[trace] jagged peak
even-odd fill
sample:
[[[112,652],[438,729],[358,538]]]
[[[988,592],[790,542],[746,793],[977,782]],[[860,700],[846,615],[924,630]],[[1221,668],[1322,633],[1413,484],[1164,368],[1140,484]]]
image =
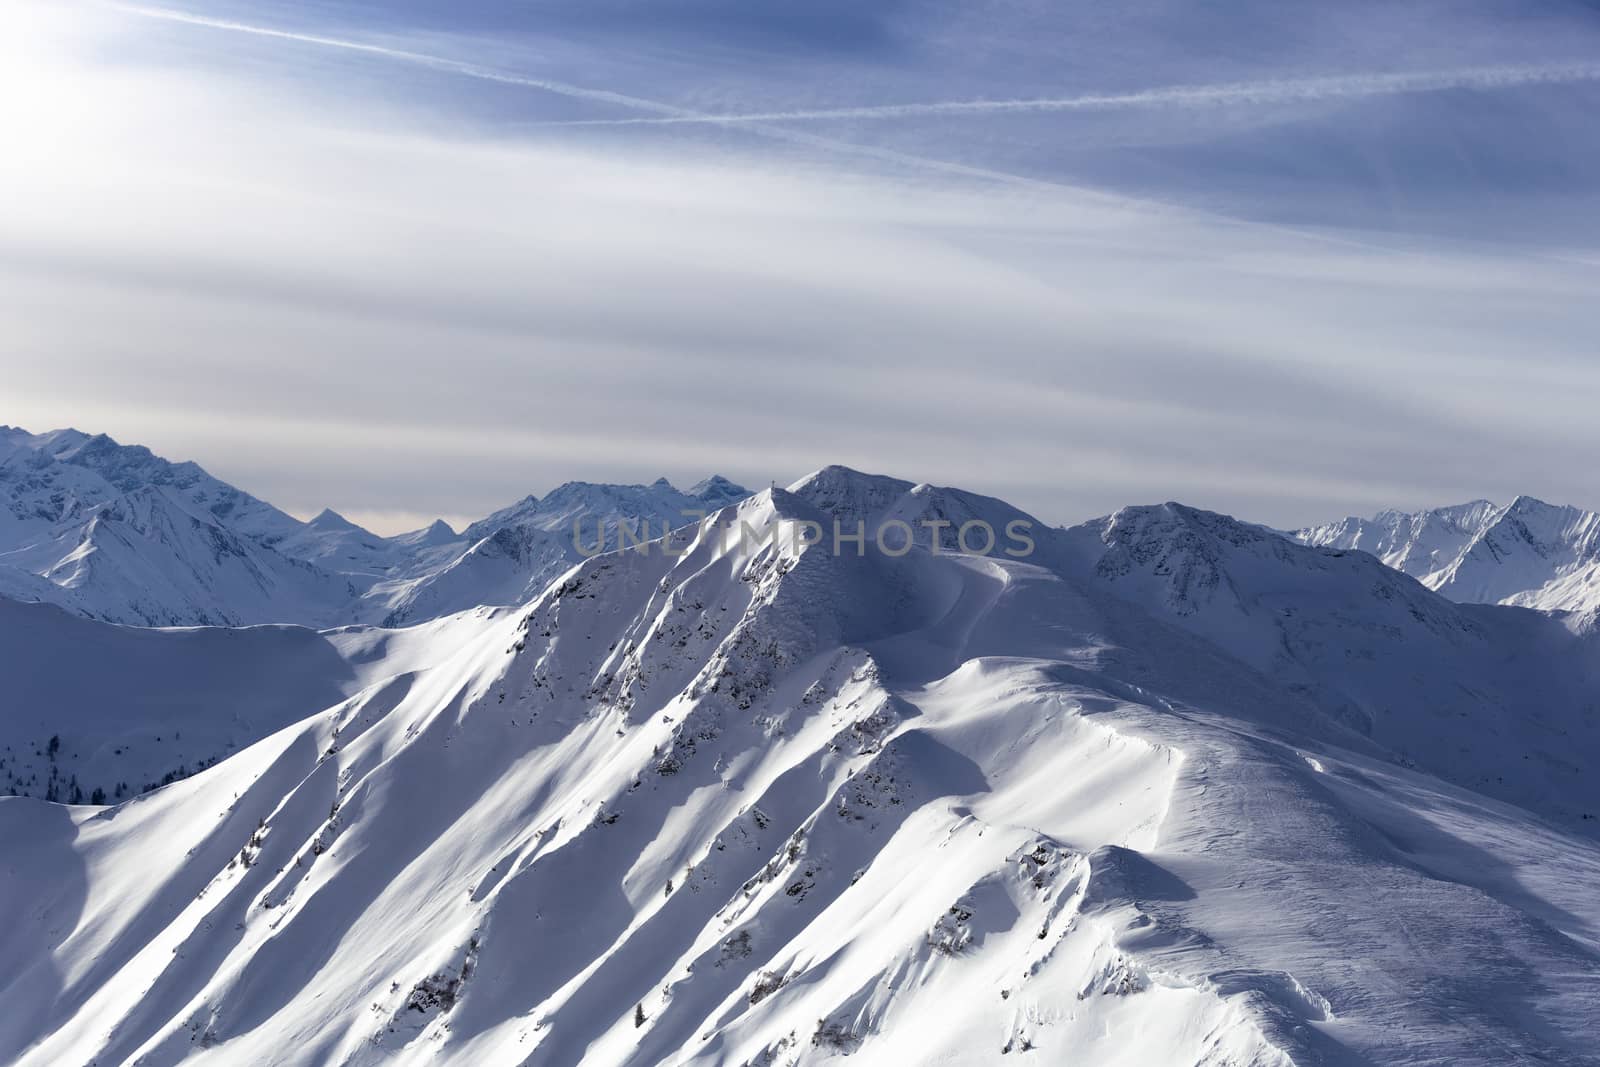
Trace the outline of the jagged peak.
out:
[[[687,495],[711,503],[724,504],[733,502],[751,495],[749,490],[719,474],[715,474],[695,484],[687,491]]]
[[[531,496],[468,526],[462,535],[476,543],[507,526],[524,526],[546,532],[561,530],[566,537],[575,522],[605,529],[613,529],[618,521],[644,520],[655,530],[665,523],[674,528],[693,521],[695,512],[717,510],[747,498],[749,493],[724,479],[707,479],[705,496],[681,492],[663,477],[650,484],[601,483],[575,480],[562,483],[541,499]]]
[[[539,497],[530,493],[516,502],[496,510],[487,516],[468,525],[463,532],[463,536],[475,541],[493,533],[496,528],[509,522],[514,522],[531,514],[540,506],[541,502]]]
[[[869,474],[841,465],[830,465],[813,472],[787,487],[787,492],[806,501],[821,511],[839,518],[862,518],[879,513],[915,488],[915,483],[885,475]]]
[[[59,428],[35,434],[23,427],[5,425],[0,427],[0,436],[22,447],[38,450],[53,455],[67,449],[77,447],[90,439],[90,435],[78,429],[69,427]]]
[[[60,441],[85,442],[96,436],[106,436],[102,434],[94,435],[74,427],[61,427],[36,435],[37,439],[41,441]]]
[[[390,542],[414,548],[424,548],[447,544],[459,540],[463,535],[457,533],[444,519],[437,519],[427,526],[386,538]]]
[[[808,490],[818,487],[847,484],[892,487],[899,493],[908,492],[915,487],[915,483],[887,475],[864,472],[841,464],[831,464],[815,470],[786,487],[788,492],[801,496]]]
[[[0,424],[0,438],[13,441],[23,441],[31,443],[40,439],[45,435],[35,435],[23,427],[6,424]]]
[[[1429,510],[1438,513],[1463,513],[1497,509],[1499,505],[1493,501],[1486,498],[1476,498],[1459,504],[1443,506]]]
[[[1502,542],[1508,537],[1530,542],[1541,555],[1550,552],[1561,554],[1570,552],[1583,559],[1593,559],[1600,550],[1600,514],[1573,506],[1553,505],[1528,495],[1519,495],[1495,520],[1485,532],[1484,539]]]
[[[1380,508],[1369,516],[1347,515],[1341,519],[1325,523],[1318,523],[1299,528],[1297,533],[1346,527],[1372,525],[1394,527],[1437,519],[1453,524],[1474,516],[1482,518],[1504,510],[1495,502],[1485,498],[1477,498],[1466,502],[1419,509],[1388,507]]]
[[[545,505],[552,505],[575,497],[599,495],[612,496],[631,495],[656,489],[672,489],[670,484],[665,478],[661,478],[651,485],[639,483],[609,483],[578,480],[572,480],[562,483],[550,491],[540,502]],[[529,501],[535,499],[530,496]]]
[[[1143,535],[1180,527],[1223,538],[1237,544],[1258,541],[1268,537],[1280,539],[1276,533],[1261,525],[1245,522],[1228,515],[1168,500],[1162,504],[1124,506],[1100,521],[1106,541],[1132,533]]]
[[[331,530],[343,530],[365,532],[363,528],[349,520],[331,508],[325,508],[309,521],[309,525],[318,529]]]
[[[1573,506],[1552,504],[1531,495],[1518,494],[1504,510],[1504,514],[1510,516],[1549,515],[1569,515],[1581,513],[1582,509]]]

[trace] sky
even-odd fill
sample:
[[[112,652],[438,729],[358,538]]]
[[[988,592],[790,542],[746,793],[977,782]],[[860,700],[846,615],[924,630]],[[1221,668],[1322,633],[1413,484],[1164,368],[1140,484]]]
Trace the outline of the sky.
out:
[[[1600,507],[1594,460],[1600,436],[1600,2],[1064,2],[773,0],[331,0],[143,6],[66,0],[6,0],[0,19],[0,424],[99,431],[185,459],[302,516],[330,506],[387,534],[442,516],[460,522],[570,479],[688,484],[714,471],[759,488],[834,463],[991,493],[1058,523],[1170,498],[1285,527],[1354,513],[1523,494]]]

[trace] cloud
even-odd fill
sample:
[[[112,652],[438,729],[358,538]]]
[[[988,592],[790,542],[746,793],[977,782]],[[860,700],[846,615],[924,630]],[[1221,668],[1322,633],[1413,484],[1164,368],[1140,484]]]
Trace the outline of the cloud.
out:
[[[349,52],[420,66],[478,80],[547,92],[557,95],[678,117],[692,116],[694,112],[634,96],[500,71],[479,65],[411,50],[390,47],[321,34],[286,30],[166,8],[134,5],[111,4],[111,10],[138,18],[162,21],[213,30]]]
[[[229,19],[221,19],[168,8],[114,5],[114,10],[130,16],[371,56],[494,84],[529,89],[591,103],[612,105],[649,113],[658,121],[717,124],[725,119],[691,109],[632,95],[517,74],[427,53],[378,45],[334,36],[277,29]],[[1056,183],[991,168],[932,158],[872,145],[865,145],[783,128],[751,119],[736,121],[747,131],[766,138],[906,167],[1024,186],[1046,187]]]
[[[104,58],[137,24],[88,22],[41,13],[0,73],[5,99],[32,101],[8,131],[0,197],[30,209],[0,216],[0,370],[6,385],[0,421],[40,428],[72,422],[202,462],[220,475],[305,515],[326,507],[415,525],[422,515],[473,516],[569,478],[693,480],[714,469],[760,486],[833,461],[997,492],[1051,519],[1069,520],[1135,501],[1177,498],[1287,525],[1346,511],[1525,491],[1594,504],[1585,458],[1599,445],[1594,254],[1297,232],[1051,186],[1000,185],[935,172],[885,173],[829,150],[774,158],[759,147],[651,142],[596,146],[447,125],[310,81]]]

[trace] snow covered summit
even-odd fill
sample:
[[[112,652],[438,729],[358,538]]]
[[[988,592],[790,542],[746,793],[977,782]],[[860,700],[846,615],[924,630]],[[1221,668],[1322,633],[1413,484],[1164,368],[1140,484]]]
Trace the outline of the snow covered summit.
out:
[[[86,517],[88,509],[140,488],[162,488],[196,516],[220,524],[269,545],[301,528],[299,521],[268,504],[211,476],[194,462],[173,463],[138,445],[122,445],[103,433],[91,435],[71,428],[34,435],[15,427],[0,427],[0,536],[11,542],[23,531]]]
[[[457,540],[431,542],[415,563],[371,587],[355,610],[355,619],[395,626],[437,618],[484,604],[506,605],[523,603],[537,594],[549,580],[588,554],[618,547],[621,527],[638,539],[651,540],[749,495],[747,491],[716,475],[684,493],[662,478],[649,485],[620,485],[579,482],[563,483],[542,499],[531,495],[468,526]]]
[[[1572,507],[1551,505],[1529,496],[1520,496],[1504,507],[1484,501],[1412,513],[1385,511],[1370,519],[1348,518],[1340,522],[1296,531],[1292,536],[1306,544],[1368,551],[1453,600],[1512,604],[1549,610],[1591,611],[1600,608],[1600,514]]]

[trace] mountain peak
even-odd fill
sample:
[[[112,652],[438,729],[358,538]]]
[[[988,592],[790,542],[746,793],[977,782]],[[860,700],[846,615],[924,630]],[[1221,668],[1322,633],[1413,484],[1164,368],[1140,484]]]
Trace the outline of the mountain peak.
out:
[[[534,514],[540,506],[541,502],[540,498],[533,494],[529,494],[519,500],[490,514],[484,518],[470,524],[464,529],[462,536],[473,541],[477,541],[492,534],[500,527],[523,520]]]
[[[1483,499],[1413,512],[1382,510],[1370,520],[1354,518],[1293,532],[1293,540],[1316,546],[1363,550],[1455,601],[1505,603],[1555,610],[1583,610],[1600,602],[1600,514],[1574,507],[1552,504],[1521,493],[1503,508]]]
[[[695,484],[687,491],[687,495],[701,500],[718,507],[735,502],[751,495],[748,489],[718,474],[714,474]]]
[[[428,526],[405,532],[383,539],[408,551],[420,551],[455,542],[461,539],[462,535],[457,533],[450,524],[441,519],[436,519]]]
[[[1568,506],[1554,505],[1533,496],[1519,493],[1505,509],[1507,515],[1539,515],[1543,514],[1577,512],[1578,509]]]
[[[309,521],[309,525],[323,530],[350,530],[355,531],[363,529],[330,508],[326,508]]]
[[[829,465],[811,473],[787,487],[787,491],[822,511],[836,516],[863,517],[879,513],[914,489],[916,483],[884,475],[866,473],[841,465]]]
[[[1158,505],[1133,505],[1121,508],[1102,521],[1106,541],[1167,537],[1178,531],[1192,531],[1237,545],[1257,542],[1275,534],[1263,527],[1236,519],[1230,516],[1174,501],[1168,501]]]
[[[22,445],[56,454],[68,449],[75,448],[90,440],[92,436],[75,428],[67,427],[34,434],[23,427],[0,427],[0,433]]]

